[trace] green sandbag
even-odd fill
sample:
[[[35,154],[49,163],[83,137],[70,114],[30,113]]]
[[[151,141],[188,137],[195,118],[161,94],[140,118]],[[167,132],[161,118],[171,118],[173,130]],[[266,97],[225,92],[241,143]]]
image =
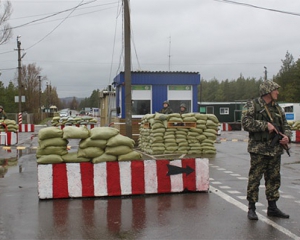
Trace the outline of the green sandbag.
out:
[[[116,135],[119,134],[119,130],[115,128],[109,127],[95,127],[90,130],[90,135],[91,139],[95,140],[96,139],[102,139],[107,140]]]
[[[117,161],[117,156],[112,155],[105,153],[104,153],[100,156],[96,157],[92,159],[92,163],[96,164],[97,163],[106,162]]]
[[[57,138],[48,138],[50,139],[38,140],[39,146],[41,148],[45,148],[51,146],[60,146],[66,148],[69,141],[67,139]]]
[[[78,127],[74,126],[65,126],[63,130],[63,138],[66,139],[85,139],[89,137],[89,131],[86,126],[82,126]]]
[[[118,146],[114,147],[106,147],[105,152],[108,154],[117,156],[126,154],[132,151],[132,148],[131,148],[127,146]]]
[[[211,133],[215,135],[217,134],[217,131],[214,129],[210,129],[208,128],[204,130],[204,133],[208,133],[206,132]]]
[[[124,136],[120,134],[117,135],[112,137],[107,141],[107,146],[112,147],[123,145],[126,146],[133,148],[135,143],[136,142],[132,139],[126,136]]]
[[[203,132],[203,129],[195,128],[190,128],[191,133],[192,132],[196,132],[200,134],[204,133]]]
[[[133,151],[131,152],[126,154],[120,155],[118,157],[118,161],[125,161],[140,160],[142,159],[142,155],[139,153],[135,151]]]
[[[167,130],[164,128],[159,128],[155,129],[151,129],[151,133],[163,133]]]
[[[102,148],[100,149],[105,149],[107,142],[107,140],[99,139],[94,140],[89,137],[90,138],[83,139],[79,142],[79,146],[80,148],[95,147]]]
[[[200,142],[201,142],[206,139],[208,138],[204,135],[200,135],[196,137]]]
[[[195,122],[198,120],[194,117],[184,117],[183,120],[183,122]]]
[[[43,128],[39,130],[38,134],[38,138],[41,140],[52,138],[62,138],[63,134],[63,132],[60,128],[56,127],[45,127],[47,128]]]
[[[175,117],[176,118],[181,118],[181,115],[178,113],[171,113],[173,114],[169,114],[169,118]]]
[[[79,148],[77,152],[78,157],[90,158],[94,158],[102,155],[104,152],[101,148],[95,147],[89,147],[85,148]]]
[[[62,163],[63,161],[62,157],[58,155],[52,154],[50,155],[45,155],[41,156],[38,158],[37,159],[37,163],[40,164],[47,164]]]
[[[207,120],[203,120],[199,119],[201,120],[197,120],[197,124],[198,124],[201,125],[199,124],[206,125]]]
[[[195,115],[195,113],[185,113],[180,116],[183,118],[190,117],[194,117]]]
[[[169,122],[174,122],[178,123],[179,121],[179,123],[183,122],[183,119],[180,117],[170,117],[169,120]]]
[[[174,152],[178,150],[178,146],[169,146],[171,147],[166,147],[165,149],[166,151],[170,151]]]
[[[219,123],[219,121],[217,117],[213,114],[206,114],[208,119],[209,119],[216,123]]]
[[[208,119],[206,123],[206,126],[210,126],[218,128],[216,127],[218,127],[218,123],[213,122],[212,120]]]
[[[200,120],[205,120],[206,121],[208,117],[207,116],[206,114],[195,113],[195,117]]]
[[[154,123],[151,127],[152,129],[165,128],[165,125],[162,123]]]
[[[45,155],[49,155],[53,154],[62,156],[63,155],[67,154],[68,152],[66,146],[48,146],[48,147],[41,149],[43,148],[38,147],[36,153],[37,156]]]
[[[69,153],[62,156],[63,162],[69,163],[73,163],[88,162],[91,160],[90,158],[78,157],[77,152],[69,152]]]
[[[163,121],[168,119],[170,117],[166,114],[164,114],[158,113],[156,111],[154,119]]]

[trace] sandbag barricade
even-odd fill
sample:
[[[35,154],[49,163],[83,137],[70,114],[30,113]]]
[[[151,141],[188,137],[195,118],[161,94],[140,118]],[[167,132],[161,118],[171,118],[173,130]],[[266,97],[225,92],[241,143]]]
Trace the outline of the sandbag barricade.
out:
[[[85,124],[79,125],[81,124],[77,124],[73,125],[63,125],[57,126],[61,129],[64,129],[65,126],[77,126],[75,127],[85,126],[88,128],[86,129],[90,129],[89,130],[95,127],[96,126],[98,125],[94,124]]]
[[[35,131],[34,124],[19,124],[19,132],[33,132]]]
[[[300,141],[300,130],[292,130],[292,133],[291,142],[295,143],[299,143]]]
[[[151,194],[167,193],[189,191],[195,192],[208,191],[209,187],[209,161],[205,158],[189,158],[191,159],[167,160],[155,160],[133,161],[111,162],[105,162],[94,164],[89,162],[77,163],[39,164],[38,167],[38,195],[40,199],[72,198],[89,197],[117,196],[126,195]]]

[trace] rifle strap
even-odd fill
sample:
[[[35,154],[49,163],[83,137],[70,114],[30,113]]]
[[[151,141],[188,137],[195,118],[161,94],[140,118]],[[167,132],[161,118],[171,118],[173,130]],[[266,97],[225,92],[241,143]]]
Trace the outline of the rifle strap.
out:
[[[265,104],[264,107],[271,122],[273,123],[274,120],[273,119],[271,115],[269,110]]]

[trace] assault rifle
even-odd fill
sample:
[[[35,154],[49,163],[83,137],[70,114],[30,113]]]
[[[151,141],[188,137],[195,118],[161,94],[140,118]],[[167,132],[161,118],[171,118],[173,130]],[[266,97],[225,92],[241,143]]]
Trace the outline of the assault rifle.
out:
[[[270,146],[273,147],[278,143],[279,143],[279,141],[283,139],[282,133],[283,134],[280,129],[279,126],[275,125],[277,124],[272,123],[272,124],[275,128],[276,130],[275,132],[276,134],[271,143]],[[289,156],[290,156],[289,148],[287,144],[283,144],[285,145],[282,145],[284,150],[286,151]]]

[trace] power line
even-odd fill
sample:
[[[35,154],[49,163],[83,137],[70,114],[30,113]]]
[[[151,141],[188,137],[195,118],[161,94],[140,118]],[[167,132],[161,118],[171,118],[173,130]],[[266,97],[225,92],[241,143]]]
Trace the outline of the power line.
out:
[[[214,1],[226,3],[231,4],[241,5],[243,6],[255,8],[263,10],[271,11],[279,13],[287,14],[296,16],[300,16],[300,13],[296,13],[287,11],[280,10],[269,8],[262,7],[250,4],[244,3],[228,0],[214,0]]]

